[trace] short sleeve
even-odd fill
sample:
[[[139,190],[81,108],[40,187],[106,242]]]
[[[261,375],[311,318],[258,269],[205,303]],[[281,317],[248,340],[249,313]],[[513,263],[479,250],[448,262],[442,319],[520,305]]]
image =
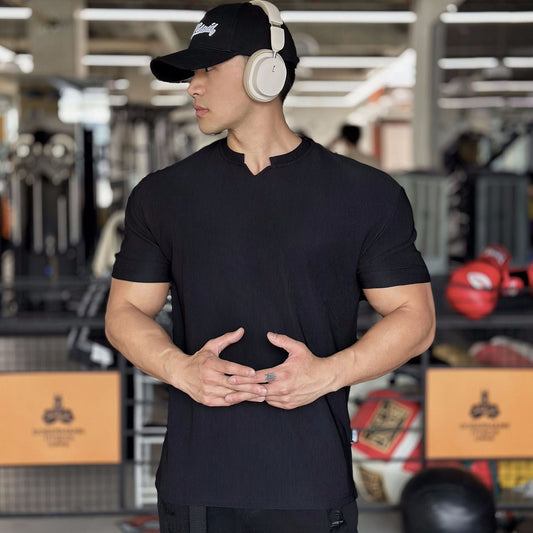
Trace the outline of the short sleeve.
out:
[[[359,282],[363,288],[381,288],[418,283],[429,282],[430,278],[427,268],[421,255],[415,246],[416,234],[411,206],[404,190],[399,187],[396,199],[389,212],[381,224],[377,224],[368,234],[364,244],[359,263],[358,274]]]
[[[170,268],[169,263],[154,235],[154,228],[148,223],[142,200],[142,194],[138,185],[131,193],[127,203],[125,217],[125,235],[119,252],[116,256],[112,274],[113,278],[137,282],[170,282]]]

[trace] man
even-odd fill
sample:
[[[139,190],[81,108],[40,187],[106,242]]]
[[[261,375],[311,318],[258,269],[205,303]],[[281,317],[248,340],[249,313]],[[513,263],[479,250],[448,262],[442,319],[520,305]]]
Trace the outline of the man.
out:
[[[410,207],[401,188],[385,173],[332,153],[307,138],[296,137],[285,122],[281,103],[293,80],[298,60],[294,44],[275,7],[263,1],[219,6],[208,12],[196,27],[188,49],[153,60],[152,72],[165,81],[191,80],[189,88],[201,132],[213,134],[227,130],[227,135],[177,164],[149,175],[136,186],[127,202],[125,238],[115,264],[105,327],[110,341],[138,368],[170,385],[167,433],[156,480],[162,533],[208,530],[212,533],[320,533],[357,531],[357,512],[351,462],[351,433],[347,407],[349,386],[385,374],[427,349],[433,339],[434,311],[427,270],[413,243],[415,236]],[[356,341],[358,302],[363,296],[384,318]],[[173,340],[153,321],[171,288],[173,308]]]
[[[360,126],[349,124],[343,124],[340,129],[339,134],[328,146],[329,149],[337,153],[347,156],[367,165],[374,167],[379,168],[379,162],[377,158],[370,154],[362,152],[359,148],[359,143],[362,131]]]

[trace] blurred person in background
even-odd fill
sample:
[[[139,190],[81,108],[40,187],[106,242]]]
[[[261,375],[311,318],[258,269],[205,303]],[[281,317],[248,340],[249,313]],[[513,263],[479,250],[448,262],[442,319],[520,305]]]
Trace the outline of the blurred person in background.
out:
[[[361,127],[357,125],[347,124],[343,124],[340,129],[339,134],[327,147],[332,151],[353,159],[367,165],[377,168],[379,168],[379,162],[377,158],[370,154],[361,151],[359,147],[362,133]]]

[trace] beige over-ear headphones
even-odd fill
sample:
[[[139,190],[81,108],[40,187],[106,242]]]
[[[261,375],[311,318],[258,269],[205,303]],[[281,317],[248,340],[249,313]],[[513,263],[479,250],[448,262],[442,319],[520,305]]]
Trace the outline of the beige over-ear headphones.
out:
[[[270,23],[271,45],[272,50],[262,49],[257,51],[249,58],[245,69],[243,83],[247,94],[254,100],[260,102],[268,102],[276,98],[281,91],[285,83],[287,71],[283,58],[277,53],[284,48],[285,38],[284,31],[282,27],[283,22],[279,10],[272,3],[262,0],[251,0],[251,4],[261,7],[267,15]]]

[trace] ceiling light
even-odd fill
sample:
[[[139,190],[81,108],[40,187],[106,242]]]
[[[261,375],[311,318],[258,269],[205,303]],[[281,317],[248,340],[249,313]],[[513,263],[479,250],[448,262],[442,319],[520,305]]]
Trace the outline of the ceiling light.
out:
[[[355,107],[368,99],[374,93],[380,89],[391,85],[395,86],[395,80],[403,79],[403,86],[407,86],[407,81],[414,85],[416,58],[416,52],[412,49],[407,49],[385,67],[375,72],[363,83],[352,92],[346,96],[347,101],[351,104],[351,107]],[[411,79],[405,81],[406,76]]]
[[[416,22],[416,13],[409,11],[294,11],[281,11],[282,19],[288,23],[408,23]],[[81,14],[82,19],[90,21],[160,21],[183,22],[198,22],[204,15],[206,11],[196,10],[141,9],[90,8],[84,8]]]
[[[206,11],[196,10],[180,10],[158,9],[142,9],[86,8],[81,11],[81,18],[90,21],[141,21],[145,22],[152,21],[185,22],[198,22],[204,15]]]
[[[153,90],[176,91],[174,90],[182,91],[187,90],[189,86],[189,82],[178,82],[180,83],[172,82],[166,82],[156,79],[151,82],[150,86]]]
[[[122,91],[127,90],[130,86],[130,82],[128,79],[122,78],[121,79],[111,80],[108,85],[110,89],[115,90]]]
[[[32,14],[32,9],[23,7],[0,7],[0,19],[29,19]]]
[[[12,62],[15,58],[16,54],[11,50],[7,48],[0,45],[0,63],[5,62]]]
[[[192,101],[185,95],[156,95],[151,98],[152,105],[157,106],[167,106],[178,107],[186,104]]]
[[[377,56],[334,56],[307,56],[300,59],[299,65],[304,68],[335,68],[358,69],[381,68],[389,65],[395,58],[391,57]],[[148,66],[151,60],[151,56],[139,55],[95,55],[85,55],[82,60],[84,65],[89,66]],[[174,89],[181,88],[175,83],[167,84],[166,89],[172,88]],[[158,84],[158,90],[162,90],[163,86]]]
[[[371,56],[367,57],[361,56],[309,56],[305,57],[301,57],[299,65],[303,68],[322,68],[326,69],[333,68],[344,68],[348,69],[355,68],[362,68],[362,69],[383,67],[391,63],[395,59],[390,57],[376,56]]]
[[[108,99],[110,107],[118,107],[126,105],[128,102],[128,97],[125,95],[109,95]]]
[[[296,81],[293,86],[293,91],[304,92],[322,92],[326,93],[333,92],[348,92],[354,89],[363,82],[359,81],[321,81],[303,80],[301,81]]]
[[[505,66],[511,68],[533,68],[533,57],[506,57],[502,60]]]
[[[144,67],[149,65],[151,58],[150,56],[140,55],[85,55],[82,60],[83,64],[87,66],[113,66],[136,67]]]
[[[440,68],[448,70],[453,69],[488,69],[497,67],[499,63],[498,59],[494,57],[467,57],[465,58],[442,58],[437,62]]]
[[[23,73],[29,73],[33,72],[34,68],[33,56],[30,54],[17,54],[14,60],[15,63],[20,69]]]
[[[533,97],[512,97],[507,99],[508,104],[510,107],[517,108],[532,108],[533,106]]]
[[[285,100],[284,105],[289,108],[348,108],[352,107],[345,97],[319,96],[297,96],[289,94]]]
[[[58,103],[58,116],[61,121],[65,123],[104,124],[108,123],[110,119],[109,102],[109,97],[107,91],[99,87],[90,87],[80,90],[70,87],[65,87],[60,90],[60,97]]]
[[[490,108],[498,108],[505,107],[506,103],[505,98],[499,97],[472,97],[470,98],[439,98],[438,103],[439,107],[445,109]]]
[[[476,92],[533,92],[533,81],[523,80],[507,81],[509,80],[496,80],[492,81],[475,81],[470,84],[471,88]]]
[[[304,107],[315,108],[319,107],[340,108],[354,108],[364,102],[373,94],[378,90],[384,87],[408,86],[412,87],[414,83],[416,56],[416,52],[412,49],[408,49],[396,58],[390,58],[386,66],[372,74],[367,80],[357,83],[356,87],[350,92],[344,96],[333,97],[331,96],[308,96],[310,97],[289,95],[286,100],[286,107]]]
[[[533,22],[533,11],[497,11],[493,12],[459,12],[453,13],[449,12],[440,14],[440,20],[445,23],[455,24],[460,23],[476,24],[477,23],[529,23]]]
[[[358,24],[371,23],[414,23],[417,17],[416,13],[408,11],[299,11],[296,10],[292,11],[281,11],[282,20],[287,23],[354,23]]]
[[[529,96],[524,97],[512,97],[508,98],[500,97],[482,97],[460,98],[443,98],[439,99],[439,107],[446,109],[488,108],[500,108],[504,107],[521,108],[529,108],[533,107],[533,97]]]

